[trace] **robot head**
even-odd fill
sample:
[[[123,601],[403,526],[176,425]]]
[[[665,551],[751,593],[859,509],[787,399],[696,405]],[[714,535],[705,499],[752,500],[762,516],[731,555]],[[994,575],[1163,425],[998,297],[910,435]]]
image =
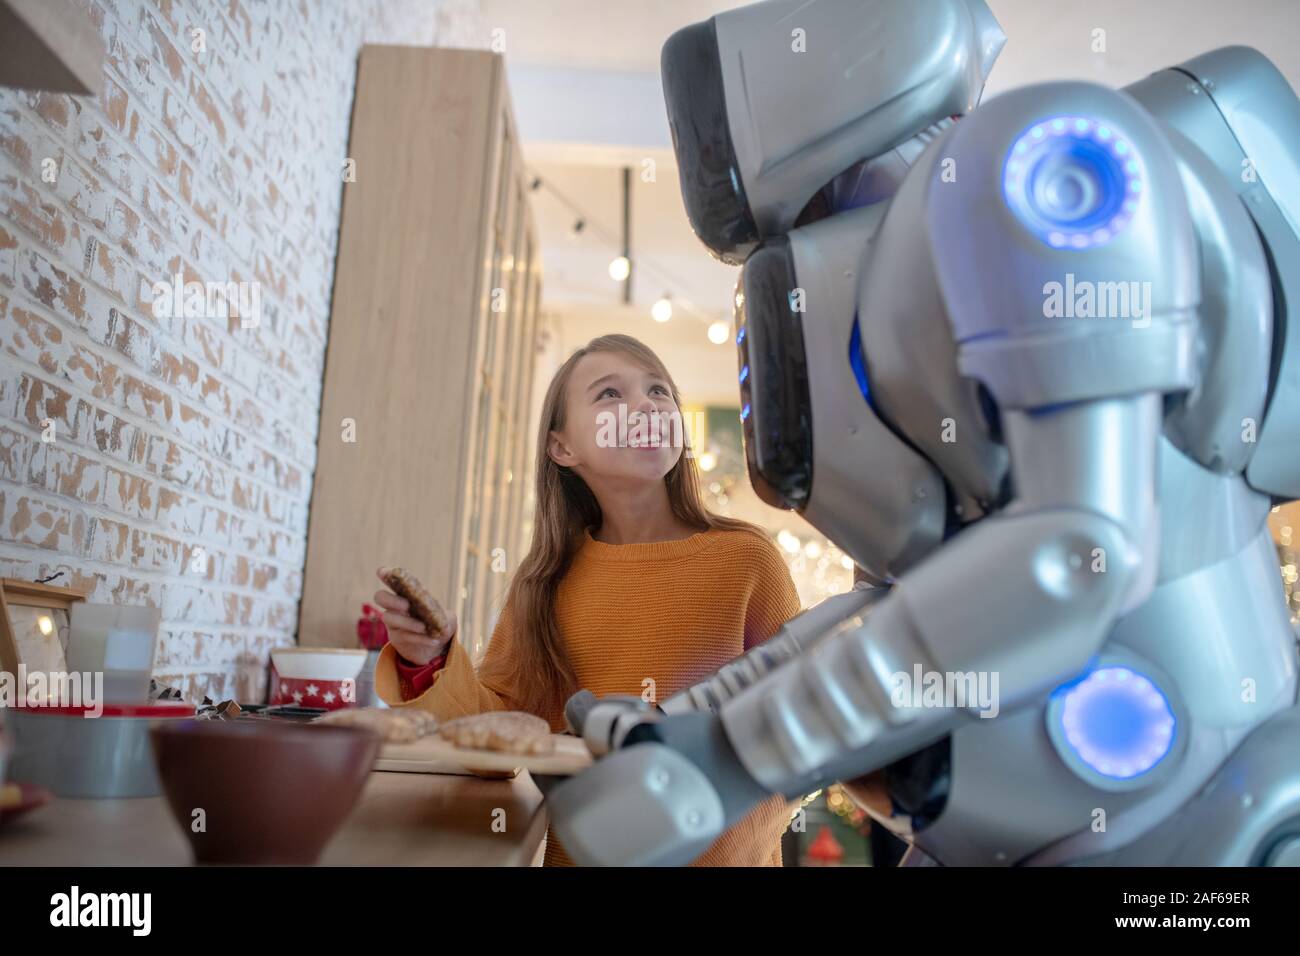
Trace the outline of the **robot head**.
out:
[[[838,543],[873,579],[890,580],[941,542],[953,514],[942,476],[873,410],[858,328],[856,276],[889,199],[926,147],[976,104],[1005,37],[983,0],[820,0],[770,0],[729,12],[676,33],[663,48],[662,73],[685,205],[695,231],[711,252],[726,262],[745,263],[736,292],[736,322],[743,429],[750,480],[765,502],[795,510]]]
[[[762,238],[787,232],[817,191],[859,161],[877,156],[947,118],[974,108],[1006,38],[983,0],[769,0],[730,11],[674,33],[664,46],[660,66],[685,205],[694,230],[712,254],[731,264],[740,264]]]
[[[765,241],[747,260],[738,282],[735,311],[743,435],[750,482],[769,505],[795,510],[839,545],[876,582],[892,579],[933,549],[943,539],[950,514],[944,484],[938,470],[889,429],[876,413],[867,379],[858,324],[858,273],[885,211],[884,203],[853,209]]]

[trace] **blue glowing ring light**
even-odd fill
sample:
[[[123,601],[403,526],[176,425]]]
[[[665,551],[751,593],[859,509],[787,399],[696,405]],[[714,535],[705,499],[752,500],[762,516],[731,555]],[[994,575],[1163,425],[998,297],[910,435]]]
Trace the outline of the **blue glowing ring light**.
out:
[[[1047,715],[1049,735],[1061,756],[1080,776],[1105,790],[1129,789],[1144,785],[1180,743],[1180,721],[1175,704],[1156,680],[1136,668],[1123,663],[1100,664],[1085,675],[1056,689],[1051,695]]]
[[[1085,117],[1059,116],[1041,120],[1028,128],[1010,147],[1003,167],[1003,194],[1008,207],[1035,236],[1053,248],[1084,249],[1106,245],[1127,228],[1139,206],[1145,183],[1142,160],[1127,138],[1108,125]]]

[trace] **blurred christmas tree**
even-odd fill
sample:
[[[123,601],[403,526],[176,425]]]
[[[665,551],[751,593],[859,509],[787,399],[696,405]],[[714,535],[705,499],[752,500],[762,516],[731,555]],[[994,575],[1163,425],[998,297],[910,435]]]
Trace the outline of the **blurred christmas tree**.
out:
[[[1269,517],[1269,521],[1278,555],[1284,590],[1293,621],[1300,615],[1300,587],[1296,587],[1298,578],[1297,557],[1294,541],[1294,523],[1298,516],[1296,505],[1293,503],[1286,506],[1274,507]]]

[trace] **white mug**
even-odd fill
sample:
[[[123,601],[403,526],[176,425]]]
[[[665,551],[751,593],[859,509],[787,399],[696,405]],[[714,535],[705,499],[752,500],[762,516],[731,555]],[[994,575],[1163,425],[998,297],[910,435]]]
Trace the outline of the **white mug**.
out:
[[[122,606],[76,602],[72,606],[67,658],[69,672],[103,673],[103,698],[107,703],[144,703],[147,699],[149,682],[154,665],[161,612],[156,608],[137,606]]]

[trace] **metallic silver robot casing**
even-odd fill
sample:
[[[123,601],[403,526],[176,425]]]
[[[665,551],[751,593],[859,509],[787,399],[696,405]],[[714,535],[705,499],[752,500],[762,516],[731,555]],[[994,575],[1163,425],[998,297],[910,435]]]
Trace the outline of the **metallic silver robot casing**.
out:
[[[884,179],[889,198],[790,229],[799,207],[752,189],[762,242],[746,261],[736,315],[743,331],[762,298],[786,283],[800,292],[801,398],[811,430],[809,467],[784,484],[759,466],[757,478],[845,548],[880,586],[872,595],[843,595],[792,621],[765,649],[662,705],[663,715],[638,713],[601,724],[600,738],[614,749],[636,724],[713,711],[742,772],[709,773],[717,741],[684,763],[671,745],[646,741],[618,750],[557,794],[557,828],[594,862],[682,862],[705,837],[696,831],[674,851],[665,833],[624,834],[608,852],[594,826],[602,796],[672,778],[664,819],[725,820],[738,775],[789,796],[896,763],[926,748],[947,748],[947,777],[939,807],[884,819],[936,861],[957,864],[1280,864],[1300,858],[1300,774],[1296,634],[1288,618],[1266,518],[1273,502],[1300,495],[1300,389],[1300,102],[1274,67],[1253,50],[1229,47],[1152,76],[1121,93],[1084,83],[1043,84],[1000,96],[954,124],[921,104],[899,127],[890,151],[858,155],[857,178]],[[1123,132],[1146,190],[1122,232],[1089,249],[1056,246],[1027,230],[1003,192],[1009,148],[1050,117],[1079,117]],[[1177,729],[1156,766],[1130,777],[1108,776],[1077,756],[1060,727],[1061,691],[1107,667],[1145,674],[1163,694]],[[935,712],[889,701],[889,676],[916,664],[940,672],[994,671],[1004,678],[1000,714],[988,719],[968,707]],[[1044,321],[1043,293],[1067,275],[1077,283],[1150,282],[1144,315]],[[997,54],[979,3],[947,5],[975,63],[977,40]],[[749,393],[785,388],[784,372],[754,359]],[[745,9],[751,18],[794,10],[781,0]],[[852,336],[862,367],[850,369],[844,350]],[[779,440],[759,430],[752,445]]]

